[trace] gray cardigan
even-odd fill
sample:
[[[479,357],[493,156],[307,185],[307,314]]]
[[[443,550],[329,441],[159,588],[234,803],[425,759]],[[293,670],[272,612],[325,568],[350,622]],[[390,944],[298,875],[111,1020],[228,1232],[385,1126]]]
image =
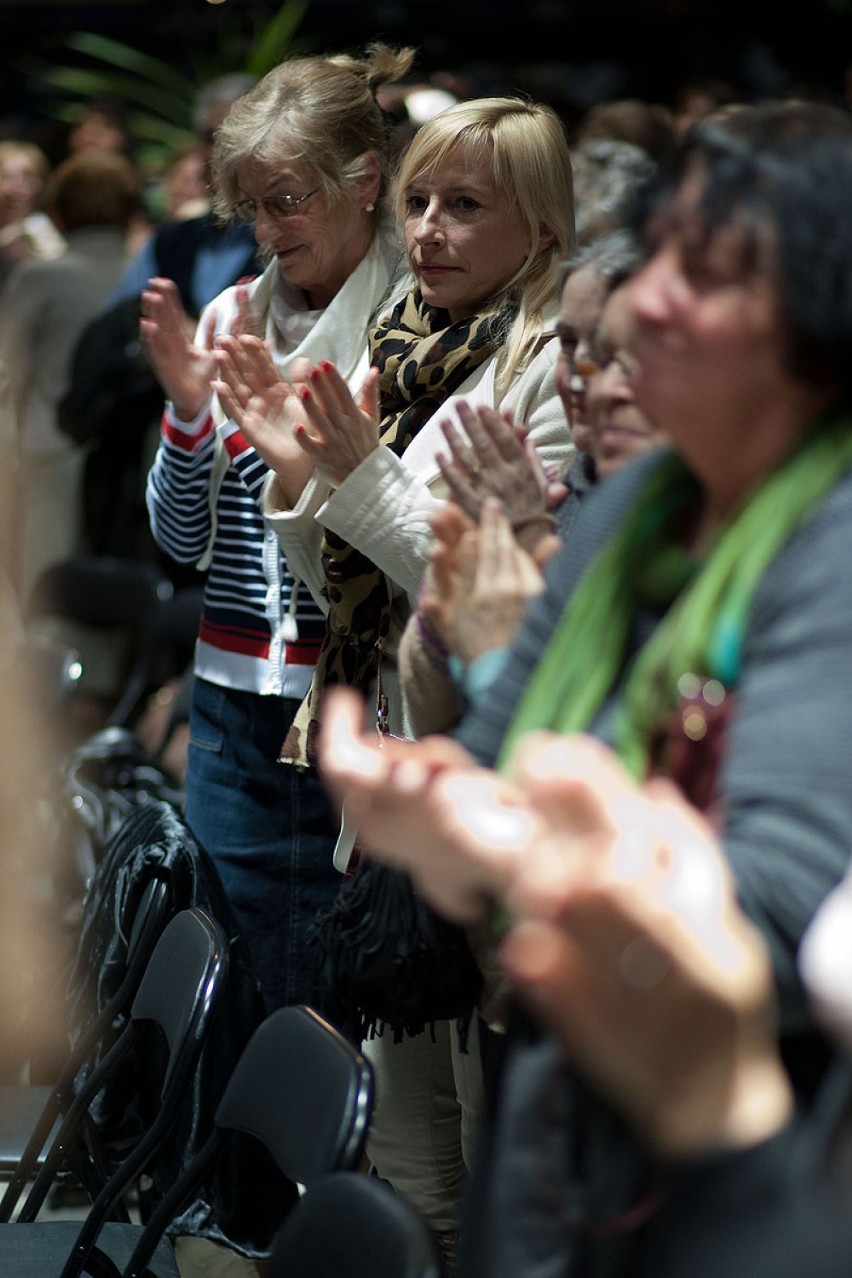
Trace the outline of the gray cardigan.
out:
[[[845,872],[852,848],[852,477],[848,475],[830,491],[773,562],[756,592],[744,642],[741,675],[719,786],[725,806],[724,847],[734,873],[741,902],[769,942],[778,986],[785,1043],[805,1043],[805,1065],[815,1042],[795,964],[797,945],[818,904]],[[471,1229],[485,1248],[463,1272],[529,1278],[618,1274],[630,1253],[630,1238],[601,1242],[567,1227],[554,1205],[605,1216],[629,1206],[647,1182],[645,1159],[616,1115],[567,1072],[556,1046],[532,1032],[511,1043],[489,1140],[489,1168],[479,1188],[481,1228]],[[657,459],[644,457],[587,498],[563,550],[549,568],[547,592],[534,604],[518,635],[506,671],[485,702],[467,715],[456,735],[483,763],[492,764],[522,690],[583,571],[617,526]],[[604,718],[592,730],[606,738]]]

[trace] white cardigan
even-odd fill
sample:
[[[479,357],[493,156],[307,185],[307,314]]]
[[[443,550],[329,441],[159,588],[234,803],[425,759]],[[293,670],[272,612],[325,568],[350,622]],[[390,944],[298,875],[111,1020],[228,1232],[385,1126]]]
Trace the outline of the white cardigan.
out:
[[[316,474],[311,477],[294,509],[282,509],[273,504],[274,484],[268,480],[263,499],[263,511],[276,531],[289,563],[323,606],[324,577],[319,555],[325,528],[336,533],[367,556],[414,601],[424,572],[432,539],[430,519],[446,498],[446,489],[436,458],[447,447],[439,423],[450,417],[465,437],[453,405],[464,398],[472,407],[485,404],[511,411],[518,423],[525,423],[544,467],[554,466],[560,475],[568,467],[573,449],[563,407],[556,391],[555,374],[559,343],[555,338],[548,341],[498,404],[495,387],[496,355],[480,366],[425,424],[400,458],[386,448],[377,448],[335,490]]]
[[[401,458],[383,446],[375,449],[335,490],[315,473],[307,483],[294,509],[282,509],[274,504],[274,475],[266,482],[262,504],[264,515],[276,532],[292,571],[306,584],[321,607],[328,611],[320,549],[327,528],[369,557],[398,586],[388,640],[388,661],[383,672],[384,690],[389,696],[391,732],[411,735],[401,698],[393,654],[417,597],[433,538],[430,520],[446,499],[446,487],[435,456],[447,448],[439,423],[449,417],[465,437],[454,406],[462,398],[472,406],[487,405],[512,412],[517,423],[525,423],[544,467],[554,466],[560,476],[568,467],[574,448],[555,382],[559,340],[549,339],[522,374],[518,376],[502,401],[497,400],[495,382],[497,355],[480,366],[422,427]]]

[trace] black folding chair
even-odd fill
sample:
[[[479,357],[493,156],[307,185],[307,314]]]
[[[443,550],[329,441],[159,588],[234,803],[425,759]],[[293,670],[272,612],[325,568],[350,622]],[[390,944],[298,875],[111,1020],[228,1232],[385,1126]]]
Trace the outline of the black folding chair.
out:
[[[123,1272],[123,1278],[142,1278],[170,1222],[190,1198],[211,1164],[224,1155],[234,1133],[244,1133],[256,1139],[288,1180],[308,1187],[331,1171],[356,1167],[362,1155],[373,1104],[373,1073],[368,1061],[328,1023],[307,1007],[288,1007],[274,1012],[258,1027],[242,1054],[216,1111],[214,1132],[176,1184],[157,1204]],[[290,1205],[282,1201],[282,1221]]]
[[[124,726],[155,679],[155,661],[158,650],[157,629],[159,610],[173,594],[172,585],[155,564],[109,556],[80,556],[66,559],[48,567],[37,580],[27,602],[27,613],[29,621],[52,616],[121,636],[126,644],[128,657],[124,680],[108,719],[109,726]]]
[[[340,1172],[328,1176],[313,1184],[288,1216],[278,1236],[268,1268],[270,1278],[396,1278],[441,1278],[441,1267],[429,1227],[411,1205],[382,1181],[356,1172]]]
[[[0,1226],[0,1273],[22,1278],[77,1278],[84,1272],[96,1275],[115,1274],[124,1265],[138,1236],[138,1226],[108,1220],[111,1213],[166,1140],[177,1115],[196,1064],[227,969],[227,941],[220,927],[198,908],[176,914],[164,930],[153,951],[132,1004],[128,1026],[77,1093],[64,1118],[17,1221]],[[159,1071],[156,1107],[146,1131],[111,1176],[91,1206],[82,1226],[72,1221],[39,1221],[35,1219],[63,1162],[65,1151],[77,1132],[92,1101],[154,1025],[165,1039],[165,1051],[158,1052],[151,1046],[149,1072]],[[172,1250],[163,1244],[151,1264],[156,1278],[177,1278]]]
[[[58,1121],[68,1112],[77,1082],[82,1079],[90,1058],[97,1048],[102,1055],[127,1021],[131,1005],[156,942],[166,923],[169,899],[168,875],[154,868],[143,890],[129,927],[128,962],[122,982],[75,1043],[54,1085],[7,1085],[0,1088],[0,1180],[9,1180],[0,1205],[0,1223],[9,1222],[25,1186],[32,1181],[45,1162],[48,1140]],[[93,1127],[86,1132],[87,1153],[70,1145],[64,1154],[64,1165],[94,1198],[103,1187],[106,1178],[96,1170],[105,1166],[105,1156],[97,1148],[97,1129]]]

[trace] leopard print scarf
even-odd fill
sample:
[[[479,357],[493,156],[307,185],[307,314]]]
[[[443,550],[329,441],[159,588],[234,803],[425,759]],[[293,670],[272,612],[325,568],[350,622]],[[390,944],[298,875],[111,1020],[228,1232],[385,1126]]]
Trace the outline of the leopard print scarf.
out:
[[[504,340],[513,314],[508,310],[484,316],[477,315],[452,323],[448,312],[425,305],[419,290],[412,290],[397,304],[387,319],[370,333],[371,364],[379,369],[380,445],[401,456],[425,423],[478,366],[491,357]],[[329,606],[326,631],[308,695],[296,715],[281,749],[280,761],[303,766],[314,764],[319,711],[324,688],[340,684],[365,690],[376,675],[382,649],[390,627],[394,583],[363,554],[333,533],[326,531],[322,549],[326,596]]]

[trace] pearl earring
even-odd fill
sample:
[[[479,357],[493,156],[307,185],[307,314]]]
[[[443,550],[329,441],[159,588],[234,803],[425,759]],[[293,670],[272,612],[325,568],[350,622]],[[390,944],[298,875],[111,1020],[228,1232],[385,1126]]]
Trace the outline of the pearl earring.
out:
[[[365,207],[365,213],[372,213],[375,209],[374,203],[368,203]]]

